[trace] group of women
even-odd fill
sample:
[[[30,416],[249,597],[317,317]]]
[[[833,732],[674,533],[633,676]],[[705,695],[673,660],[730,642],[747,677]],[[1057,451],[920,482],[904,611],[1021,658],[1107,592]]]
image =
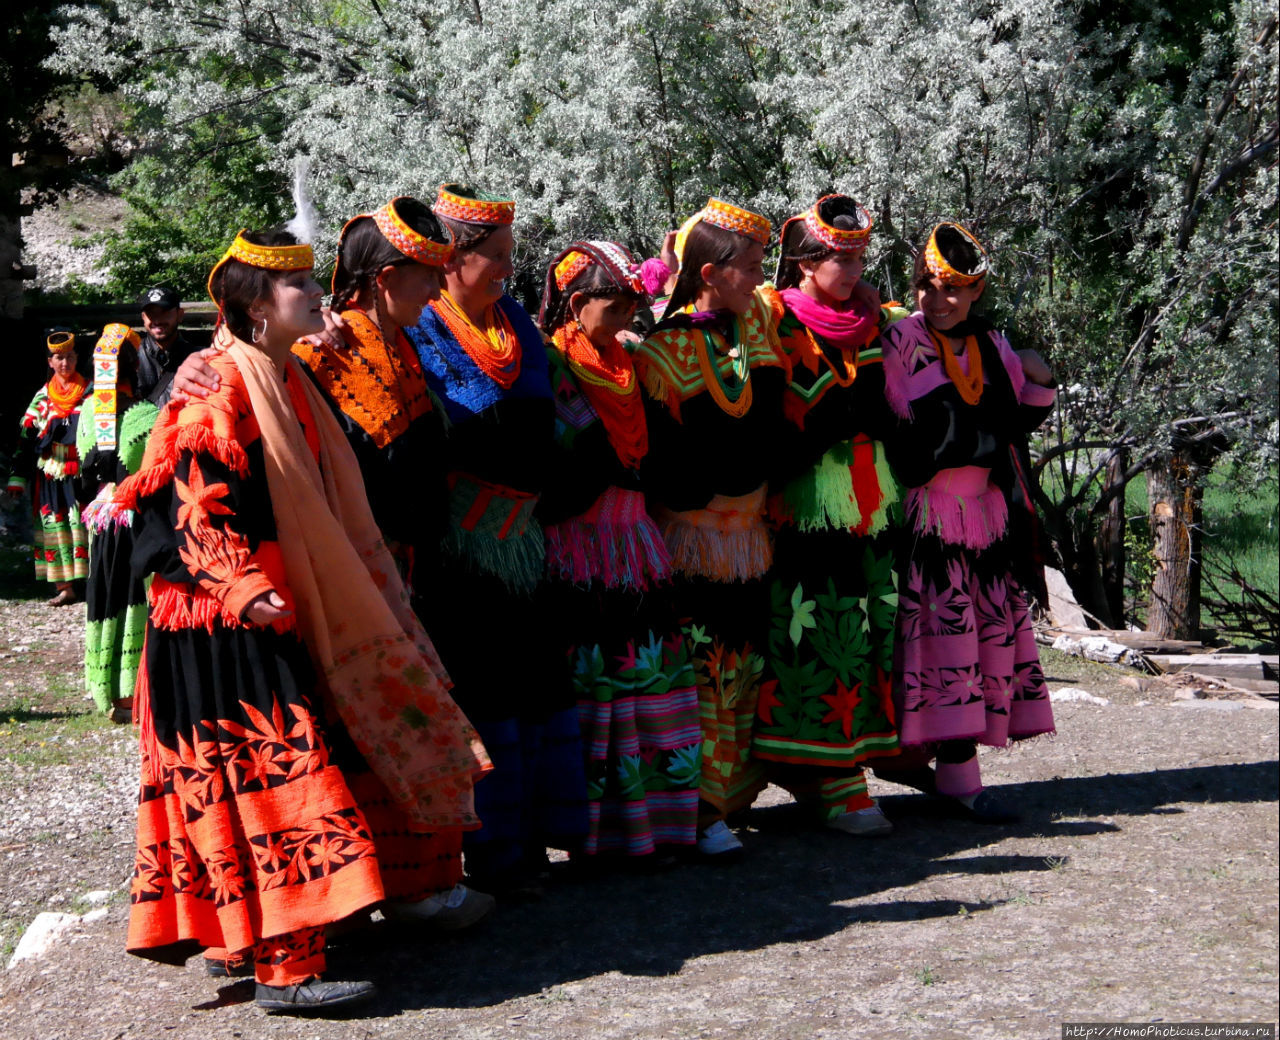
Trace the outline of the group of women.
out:
[[[137,697],[143,772],[129,949],[173,961],[201,947],[213,975],[254,969],[259,1005],[284,1012],[323,1009],[369,998],[369,983],[323,980],[325,928],[372,907],[419,927],[467,927],[504,895],[537,893],[554,848],[583,863],[660,860],[680,847],[714,860],[740,852],[731,817],[773,781],[813,808],[816,821],[856,836],[886,834],[892,826],[868,793],[864,770],[932,792],[974,821],[1009,818],[981,781],[976,748],[1052,731],[1053,721],[1008,540],[1021,443],[1053,404],[1048,371],[971,312],[986,286],[986,253],[960,225],[939,224],[916,258],[913,314],[882,301],[861,276],[873,220],[853,199],[830,194],[784,224],[774,284],[763,284],[772,227],[766,218],[713,198],[676,233],[666,262],[640,266],[618,242],[574,241],[549,263],[537,323],[510,296],[515,202],[446,184],[432,206],[401,196],[342,229],[327,318],[310,248],[287,232],[240,233],[209,279],[221,319],[214,351],[188,362],[175,384],[188,392],[161,411],[141,461],[113,494],[115,508],[134,511],[134,574],[151,575],[145,656]]]

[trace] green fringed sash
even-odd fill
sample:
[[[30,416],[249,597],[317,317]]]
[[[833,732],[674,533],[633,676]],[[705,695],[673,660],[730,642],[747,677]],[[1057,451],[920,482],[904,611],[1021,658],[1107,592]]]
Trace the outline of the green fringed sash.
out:
[[[883,445],[868,438],[863,437],[833,445],[813,468],[787,485],[782,496],[785,515],[802,531],[849,530],[861,535],[874,535],[900,520],[902,491],[888,464]]]

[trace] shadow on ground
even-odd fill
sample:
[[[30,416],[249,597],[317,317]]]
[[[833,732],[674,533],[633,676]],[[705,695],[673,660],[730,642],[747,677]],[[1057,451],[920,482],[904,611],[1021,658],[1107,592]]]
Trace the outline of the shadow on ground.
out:
[[[373,977],[382,994],[370,1013],[384,1016],[419,1008],[487,1006],[611,971],[644,977],[674,974],[691,958],[727,951],[759,949],[773,944],[820,940],[858,922],[897,922],[984,912],[999,903],[893,898],[867,903],[866,898],[947,873],[1012,874],[1053,869],[1066,860],[1053,856],[961,854],[1000,837],[1106,836],[1123,830],[1123,824],[1103,819],[1178,812],[1177,803],[1238,803],[1275,801],[1280,796],[1277,761],[1007,784],[1001,793],[1025,813],[1022,824],[990,829],[948,818],[943,805],[919,795],[889,796],[880,802],[898,827],[891,838],[864,840],[813,828],[793,803],[754,810],[745,817],[747,856],[734,866],[684,865],[659,874],[617,874],[552,884],[541,901],[501,905],[494,918],[469,935],[427,943],[381,924],[330,949],[332,977]]]

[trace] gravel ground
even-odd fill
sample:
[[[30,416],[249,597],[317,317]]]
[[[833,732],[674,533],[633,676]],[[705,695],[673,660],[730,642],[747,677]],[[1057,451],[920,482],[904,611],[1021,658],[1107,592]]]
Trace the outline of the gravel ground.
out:
[[[252,1005],[249,983],[217,984],[197,969],[156,966],[123,953],[136,763],[133,732],[90,716],[79,689],[82,606],[53,610],[30,598],[0,600],[0,938],[8,951],[40,910],[86,911],[89,890],[110,890],[106,915],[75,930],[46,957],[0,972],[0,1038],[417,1038],[837,1040],[848,1038],[1057,1038],[1062,1020],[1277,1021],[1277,711],[1258,699],[1174,701],[1168,689],[1122,686],[1119,672],[1051,656],[1052,685],[1084,687],[1110,704],[1059,703],[1057,736],[983,754],[984,774],[1024,809],[1025,823],[984,829],[947,818],[927,799],[875,782],[897,831],[886,839],[862,840],[810,828],[780,790],[770,789],[743,823],[747,857],[735,867],[684,866],[656,875],[558,879],[543,900],[506,905],[471,934],[436,941],[378,924],[333,948],[333,974],[375,979],[381,995],[363,1018],[301,1021],[267,1016]]]

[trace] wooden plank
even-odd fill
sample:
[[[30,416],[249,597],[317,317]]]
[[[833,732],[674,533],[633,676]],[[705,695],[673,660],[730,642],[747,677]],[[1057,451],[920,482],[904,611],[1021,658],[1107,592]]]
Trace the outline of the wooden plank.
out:
[[[1175,672],[1186,671],[1227,678],[1237,677],[1263,680],[1276,677],[1278,661],[1277,655],[1241,654],[1147,654],[1147,660],[1161,672]]]
[[[1053,637],[1060,635],[1067,635],[1073,638],[1081,638],[1090,636],[1103,637],[1111,641],[1142,652],[1164,652],[1172,654],[1183,652],[1202,651],[1206,649],[1202,642],[1182,640],[1164,639],[1148,632],[1123,630],[1076,628],[1064,628],[1050,625],[1046,631]]]

